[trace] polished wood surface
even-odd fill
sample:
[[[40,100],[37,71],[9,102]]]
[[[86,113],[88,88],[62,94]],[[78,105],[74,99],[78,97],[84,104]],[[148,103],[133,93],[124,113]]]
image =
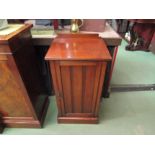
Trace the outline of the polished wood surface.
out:
[[[65,35],[65,34],[59,36],[55,39],[48,52],[45,58],[47,60],[49,60],[54,87],[57,101],[58,113],[58,123],[98,123],[99,106],[101,94],[105,73],[107,62],[111,60],[111,57],[106,47],[104,42],[96,35],[85,35],[81,34]],[[66,48],[67,45],[70,48]]]
[[[24,26],[17,31],[7,36],[1,36],[0,43],[0,99],[1,97],[0,104],[0,113],[2,114],[2,118],[4,123],[7,127],[41,127],[47,108],[48,98],[44,91],[44,83],[40,77],[37,61],[37,57],[33,48],[32,43],[30,31],[31,25]]]
[[[110,60],[111,58],[108,52],[106,45],[102,42],[105,42],[95,34],[87,35],[89,34],[71,34],[73,35],[67,34],[62,34],[59,36],[53,41],[48,53],[47,52],[46,59],[49,60]]]
[[[9,55],[7,59],[1,59],[0,64],[1,77],[0,80],[0,88],[1,86],[0,95],[1,100],[0,103],[0,110],[4,118],[5,117],[20,117],[18,116],[24,117],[22,116],[30,117],[31,115],[31,113],[26,104],[26,101],[20,88],[18,82],[17,78],[19,79],[20,77],[16,77],[19,75],[16,75],[17,70],[14,71],[16,72],[12,72],[12,69],[16,69],[15,63],[11,56]],[[19,110],[17,111],[12,109],[17,108]],[[2,57],[1,54],[0,57]],[[12,103],[13,101],[13,105]],[[22,103],[24,104],[21,104]]]

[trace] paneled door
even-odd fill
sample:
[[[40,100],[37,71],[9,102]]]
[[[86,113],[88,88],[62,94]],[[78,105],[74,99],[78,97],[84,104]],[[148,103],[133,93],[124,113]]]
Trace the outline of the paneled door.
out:
[[[84,122],[85,123],[96,123],[98,120],[98,114],[99,104],[101,93],[104,75],[105,74],[106,62],[94,61],[51,61],[50,63],[52,70],[52,74],[55,90],[58,106],[58,122],[72,122],[73,119],[75,124],[77,118],[77,122],[80,123]]]

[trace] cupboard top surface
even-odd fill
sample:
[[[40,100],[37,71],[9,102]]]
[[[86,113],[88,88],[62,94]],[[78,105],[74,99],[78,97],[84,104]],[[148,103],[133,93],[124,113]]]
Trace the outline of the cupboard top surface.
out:
[[[96,35],[90,36],[92,35],[84,35],[76,34],[78,35],[73,34],[68,37],[62,35],[55,38],[50,47],[46,55],[45,59],[48,60],[111,60],[111,57],[104,41]],[[77,36],[79,37],[76,37]]]

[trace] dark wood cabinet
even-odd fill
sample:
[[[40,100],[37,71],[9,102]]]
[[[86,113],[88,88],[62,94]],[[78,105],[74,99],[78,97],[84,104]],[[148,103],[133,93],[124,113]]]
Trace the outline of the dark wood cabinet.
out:
[[[1,113],[0,116],[0,133],[2,133],[4,128],[4,122],[3,124]]]
[[[57,101],[58,113],[58,123],[98,123],[98,116],[100,100],[105,73],[107,62],[111,60],[111,57],[109,53],[103,40],[99,38],[97,34],[60,34],[52,43],[51,47],[49,49],[45,59],[49,61],[51,70],[51,75],[52,75],[55,92]]]
[[[8,35],[4,36],[0,36],[0,112],[2,116],[2,120],[6,127],[41,127],[45,116],[48,105],[48,97],[45,92],[44,82],[42,79],[39,71],[37,57],[32,45],[31,35],[30,31],[31,25],[24,25],[16,31]]]

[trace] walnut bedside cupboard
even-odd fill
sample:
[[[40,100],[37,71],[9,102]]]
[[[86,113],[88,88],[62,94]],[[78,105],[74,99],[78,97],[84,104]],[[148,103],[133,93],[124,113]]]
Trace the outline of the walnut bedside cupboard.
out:
[[[55,38],[50,47],[45,57],[45,59],[49,61],[56,96],[58,111],[58,123],[98,123],[98,116],[101,93],[105,74],[107,61],[111,61],[111,57],[109,53],[103,40],[99,38],[97,34],[71,34],[60,34]]]

